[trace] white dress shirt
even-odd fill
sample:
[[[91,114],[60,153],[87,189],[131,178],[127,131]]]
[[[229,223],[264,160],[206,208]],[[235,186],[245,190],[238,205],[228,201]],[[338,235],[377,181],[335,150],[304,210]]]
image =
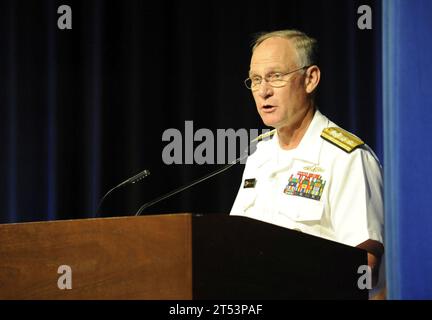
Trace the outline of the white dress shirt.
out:
[[[306,132],[297,148],[290,150],[280,149],[277,133],[269,140],[258,143],[257,150],[247,160],[238,194],[231,211],[231,215],[241,215],[310,234],[352,246],[356,246],[369,239],[383,243],[383,200],[382,169],[373,151],[365,144],[349,153],[319,136],[324,128],[337,126],[317,110]]]

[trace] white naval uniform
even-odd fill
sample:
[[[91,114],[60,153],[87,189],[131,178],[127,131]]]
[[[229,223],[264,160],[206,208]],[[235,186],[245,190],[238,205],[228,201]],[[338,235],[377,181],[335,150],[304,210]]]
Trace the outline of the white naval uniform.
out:
[[[297,148],[287,151],[279,148],[277,132],[271,140],[259,142],[256,152],[248,158],[239,191],[231,211],[231,215],[241,215],[310,234],[352,246],[356,246],[369,239],[383,243],[383,224],[382,169],[372,150],[365,144],[349,153],[320,137],[323,128],[338,127],[317,110],[305,134]],[[314,190],[315,198],[305,197],[305,193],[295,195],[286,191],[288,182],[305,174],[310,175],[308,179],[319,179],[324,185],[321,196]],[[248,188],[243,188],[247,179],[249,183]]]

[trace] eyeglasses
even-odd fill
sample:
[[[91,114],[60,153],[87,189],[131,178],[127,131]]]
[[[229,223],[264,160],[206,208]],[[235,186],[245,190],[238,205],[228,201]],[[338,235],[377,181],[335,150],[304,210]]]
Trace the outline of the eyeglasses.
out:
[[[303,67],[284,73],[277,72],[268,74],[264,78],[266,82],[270,84],[270,86],[278,88],[285,86],[288,82],[288,80],[284,77],[287,75],[295,72],[310,67],[308,66],[303,66]],[[251,90],[254,91],[258,90],[262,82],[263,78],[259,76],[254,76],[251,78],[247,78],[244,82],[246,87]]]

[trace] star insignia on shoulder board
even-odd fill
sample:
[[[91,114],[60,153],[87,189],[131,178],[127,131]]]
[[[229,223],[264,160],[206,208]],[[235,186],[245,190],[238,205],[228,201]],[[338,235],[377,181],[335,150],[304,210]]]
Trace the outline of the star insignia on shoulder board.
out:
[[[348,153],[352,152],[356,148],[365,144],[361,139],[354,135],[338,127],[329,127],[322,130],[321,137],[325,140],[335,145]]]

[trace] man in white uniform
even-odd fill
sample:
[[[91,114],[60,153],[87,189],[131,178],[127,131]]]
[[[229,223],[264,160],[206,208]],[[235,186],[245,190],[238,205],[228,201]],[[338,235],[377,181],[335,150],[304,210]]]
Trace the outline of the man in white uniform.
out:
[[[373,151],[358,138],[338,127],[318,111],[314,102],[314,94],[320,80],[320,69],[315,63],[316,41],[303,33],[295,30],[284,30],[261,35],[255,42],[250,65],[249,77],[245,82],[247,87],[251,90],[259,113],[265,125],[275,128],[271,139],[258,143],[256,152],[248,158],[239,191],[231,211],[231,215],[242,215],[364,249],[368,251],[368,261],[373,273],[375,283],[383,250],[383,218],[382,179],[381,167]]]

